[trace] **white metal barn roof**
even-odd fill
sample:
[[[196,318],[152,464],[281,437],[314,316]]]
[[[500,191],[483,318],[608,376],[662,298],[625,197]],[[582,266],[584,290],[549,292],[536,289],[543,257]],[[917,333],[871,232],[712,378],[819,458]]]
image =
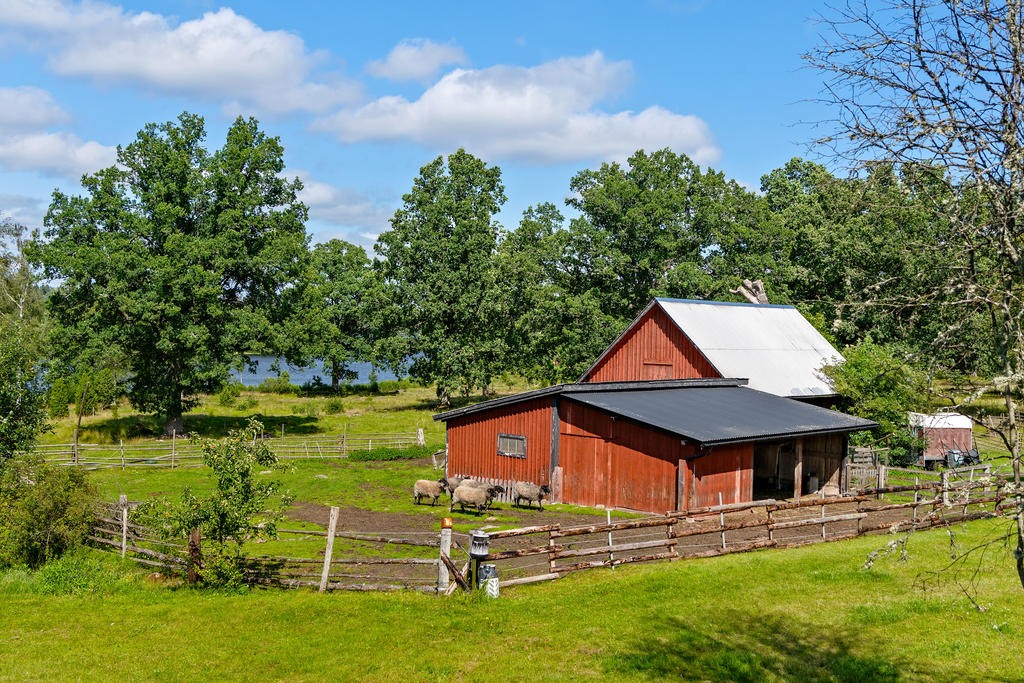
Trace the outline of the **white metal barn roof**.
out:
[[[910,426],[928,429],[973,429],[973,424],[970,418],[964,415],[953,412],[941,412],[933,414],[926,414],[911,412],[909,414]]]
[[[782,396],[797,397],[835,394],[819,370],[825,365],[844,360],[837,350],[792,306],[668,299],[655,300],[723,377],[747,377],[751,388]]]

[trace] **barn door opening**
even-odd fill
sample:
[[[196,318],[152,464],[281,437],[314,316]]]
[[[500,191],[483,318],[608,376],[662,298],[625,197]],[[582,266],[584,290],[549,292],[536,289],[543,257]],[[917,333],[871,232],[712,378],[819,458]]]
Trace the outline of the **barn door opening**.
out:
[[[672,363],[669,361],[645,360],[642,362],[641,375],[641,380],[657,380],[672,379]]]

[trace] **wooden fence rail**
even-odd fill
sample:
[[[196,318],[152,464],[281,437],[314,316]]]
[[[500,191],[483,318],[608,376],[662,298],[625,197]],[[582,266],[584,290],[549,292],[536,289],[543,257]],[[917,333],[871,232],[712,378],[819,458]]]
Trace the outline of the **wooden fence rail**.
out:
[[[202,446],[174,435],[171,440],[158,443],[126,444],[122,441],[117,444],[41,444],[34,449],[48,462],[64,466],[78,466],[88,469],[143,467],[202,467]],[[306,460],[346,458],[354,451],[371,450],[378,448],[393,448],[402,449],[426,445],[423,429],[412,432],[344,434],[327,436],[266,438],[262,440],[280,460]]]

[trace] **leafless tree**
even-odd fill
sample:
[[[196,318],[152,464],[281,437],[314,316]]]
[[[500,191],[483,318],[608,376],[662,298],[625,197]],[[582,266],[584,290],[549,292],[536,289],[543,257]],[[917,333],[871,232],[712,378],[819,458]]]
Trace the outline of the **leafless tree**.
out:
[[[907,305],[949,305],[964,310],[962,321],[983,310],[991,323],[992,342],[1000,367],[999,376],[956,394],[955,404],[966,405],[985,392],[997,392],[1004,400],[1008,419],[999,434],[1009,452],[1013,471],[1011,514],[1015,528],[1017,573],[1024,586],[1024,509],[1021,484],[1021,454],[1017,400],[1024,376],[1024,244],[1024,25],[1023,0],[887,0],[869,3],[851,0],[821,16],[821,42],[804,58],[825,77],[821,98],[836,114],[817,143],[836,159],[847,162],[854,171],[882,161],[910,171],[930,169],[935,173],[934,212],[950,225],[948,243],[907,247],[953,251],[957,257],[941,259],[943,273],[928,273],[925,286],[908,298]],[[962,329],[955,322],[936,339],[936,344],[953,345]]]

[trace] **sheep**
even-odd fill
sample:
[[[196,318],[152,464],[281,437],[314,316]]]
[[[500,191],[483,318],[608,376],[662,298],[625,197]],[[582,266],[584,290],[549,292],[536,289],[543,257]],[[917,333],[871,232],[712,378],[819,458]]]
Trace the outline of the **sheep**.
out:
[[[539,486],[531,483],[516,482],[513,486],[513,498],[516,506],[520,506],[520,501],[526,501],[528,505],[532,507],[532,502],[536,501],[541,511],[543,510],[542,504],[542,500],[550,494],[551,490],[547,484]]]
[[[425,480],[417,480],[414,486],[414,500],[416,505],[420,504],[421,498],[432,498],[431,506],[435,505],[439,497],[445,493],[448,489],[447,483],[443,478],[437,481]]]
[[[466,486],[464,483],[452,493],[451,503],[448,511],[452,512],[456,504],[460,505],[460,510],[464,512],[467,505],[476,508],[479,514],[489,506],[493,497],[500,492],[501,487],[493,486],[482,488],[474,486]]]
[[[463,477],[456,476],[445,478],[446,483],[450,492],[453,492],[462,482],[467,481],[467,478]]]

